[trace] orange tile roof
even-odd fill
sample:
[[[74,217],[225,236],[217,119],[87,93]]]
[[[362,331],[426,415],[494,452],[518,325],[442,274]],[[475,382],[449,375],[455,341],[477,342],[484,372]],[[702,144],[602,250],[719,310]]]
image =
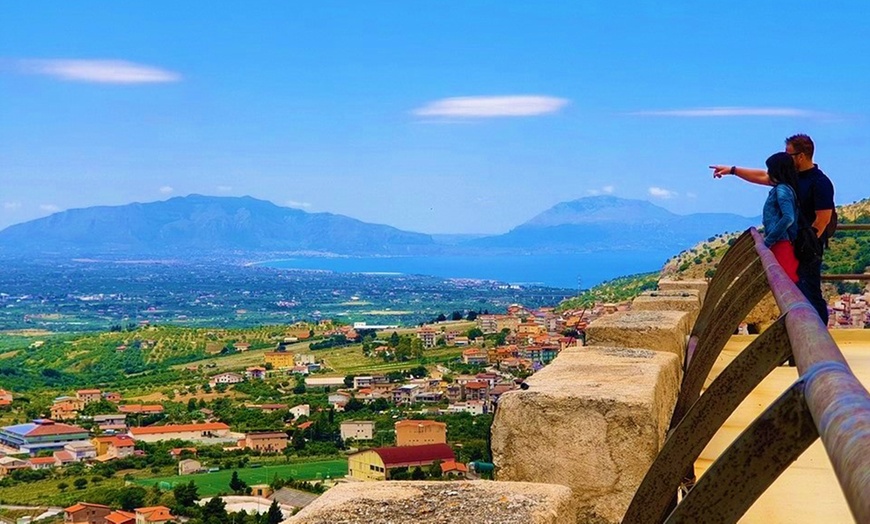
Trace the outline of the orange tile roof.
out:
[[[134,522],[136,517],[135,513],[132,513],[120,510],[118,510],[111,513],[104,518],[108,521],[113,524],[125,524],[129,523]]]
[[[456,471],[464,473],[468,473],[468,468],[465,464],[457,462],[454,460],[450,460],[442,463],[440,465],[442,473],[446,473],[452,471]]]
[[[109,506],[84,502],[80,502],[72,506],[65,508],[64,511],[73,513],[91,507],[108,509],[112,509]]]
[[[406,419],[395,423],[395,428],[404,427],[433,426],[443,426],[447,427],[445,423],[432,420],[424,420]]]
[[[77,391],[78,394],[97,394],[101,393],[101,390],[97,389],[82,389]]]
[[[118,410],[122,413],[161,413],[165,410],[162,405],[153,405],[131,404],[126,405],[118,406]]]
[[[308,421],[301,424],[299,424],[298,428],[302,430],[306,429],[312,425],[313,425],[313,421]]]
[[[29,463],[34,465],[41,464],[51,464],[55,463],[55,459],[52,455],[52,457],[39,457],[28,459]]]
[[[136,513],[144,515],[147,522],[160,522],[170,520],[174,518],[169,509],[169,508],[162,506],[156,506],[152,507],[136,508]]]
[[[131,428],[130,432],[134,437],[138,435],[158,434],[180,432],[202,431],[223,430],[229,430],[229,426],[223,423],[202,423],[198,424],[186,424],[176,425],[154,426],[135,428]]]

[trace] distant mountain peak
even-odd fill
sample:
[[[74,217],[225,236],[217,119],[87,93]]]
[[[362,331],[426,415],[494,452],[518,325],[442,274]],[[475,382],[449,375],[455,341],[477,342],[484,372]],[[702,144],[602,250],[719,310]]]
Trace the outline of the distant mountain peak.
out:
[[[532,227],[548,227],[571,224],[612,223],[630,223],[657,222],[663,220],[670,220],[677,216],[669,211],[644,200],[627,199],[609,195],[597,195],[559,203],[529,220],[517,228]]]

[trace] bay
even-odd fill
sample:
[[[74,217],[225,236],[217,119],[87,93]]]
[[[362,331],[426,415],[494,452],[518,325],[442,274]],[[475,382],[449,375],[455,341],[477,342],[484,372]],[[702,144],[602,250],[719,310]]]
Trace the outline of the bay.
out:
[[[429,275],[444,278],[461,278],[491,280],[512,284],[540,285],[568,289],[588,288],[607,280],[626,275],[660,270],[672,253],[647,251],[621,251],[617,252],[597,252],[578,254],[566,254],[487,256],[378,257],[301,257],[260,262],[259,265],[281,269],[323,270],[344,273],[375,273]]]

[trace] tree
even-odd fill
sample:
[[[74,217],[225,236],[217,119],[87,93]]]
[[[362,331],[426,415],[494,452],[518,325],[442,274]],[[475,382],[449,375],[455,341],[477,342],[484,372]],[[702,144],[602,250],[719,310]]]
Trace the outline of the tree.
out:
[[[412,470],[411,475],[411,480],[422,480],[426,478],[426,473],[418,466]]]
[[[455,321],[459,321],[463,319],[463,315],[462,312],[458,311],[453,311],[451,315],[451,320]]]
[[[266,520],[267,524],[280,524],[283,520],[283,515],[278,504],[277,500],[273,500],[270,506],[268,511]]]
[[[202,521],[207,524],[215,524],[226,523],[229,519],[225,503],[221,497],[217,496],[211,498],[202,508]]]
[[[76,478],[73,482],[74,487],[79,490],[82,490],[87,486],[88,482],[86,478],[78,477],[80,478]]]
[[[245,493],[244,492],[248,485],[238,477],[238,472],[234,470],[229,485],[229,486],[232,491],[237,494]]]
[[[189,399],[187,406],[187,411],[190,412],[196,411],[198,408],[197,399],[193,397]]]
[[[69,486],[68,484],[64,482],[59,482],[61,483],[58,483],[57,487],[61,492],[65,492],[65,491]]]
[[[389,345],[394,348],[398,346],[400,339],[399,335],[394,331],[391,335],[389,341]]]
[[[187,507],[192,507],[199,498],[198,489],[194,481],[191,480],[188,484],[178,484],[173,489],[173,493],[176,501],[180,506]]]
[[[446,316],[442,313],[437,316],[434,322],[442,322],[446,321]]]
[[[474,327],[476,328],[471,328],[467,333],[468,338],[472,340],[477,339],[475,338],[483,337],[484,334],[480,328]]]
[[[353,387],[355,375],[350,374],[352,375],[346,375],[344,379],[344,384],[347,388],[351,388]]]
[[[147,494],[146,488],[136,486],[134,487],[127,487],[120,490],[117,495],[117,503],[124,511],[131,511],[138,507],[144,507]]]
[[[469,311],[466,317],[466,320],[471,321],[475,321],[478,315],[478,313],[472,310],[470,311]]]

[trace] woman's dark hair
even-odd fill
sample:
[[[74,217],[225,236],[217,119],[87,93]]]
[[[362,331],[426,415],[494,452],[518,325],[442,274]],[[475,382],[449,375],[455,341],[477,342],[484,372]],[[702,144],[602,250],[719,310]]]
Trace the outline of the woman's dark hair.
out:
[[[781,183],[789,184],[793,189],[797,190],[797,173],[792,156],[784,152],[779,152],[770,156],[766,161],[767,171],[770,178],[774,185]]]

